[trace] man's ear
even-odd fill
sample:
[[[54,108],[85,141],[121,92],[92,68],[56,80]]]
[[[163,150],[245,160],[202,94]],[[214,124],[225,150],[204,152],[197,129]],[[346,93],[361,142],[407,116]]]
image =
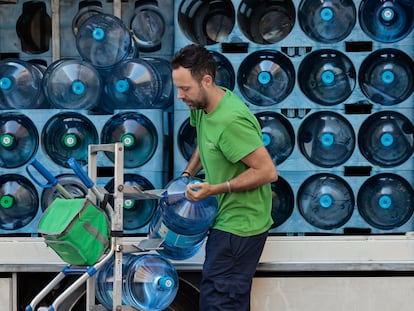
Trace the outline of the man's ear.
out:
[[[203,83],[205,87],[211,87],[213,85],[214,81],[211,75],[204,75],[202,79],[202,83]]]

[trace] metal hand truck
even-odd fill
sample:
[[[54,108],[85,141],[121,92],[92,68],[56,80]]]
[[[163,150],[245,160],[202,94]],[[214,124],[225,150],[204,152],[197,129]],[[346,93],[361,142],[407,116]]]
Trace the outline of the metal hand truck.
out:
[[[110,222],[110,246],[108,251],[98,262],[91,266],[86,267],[72,266],[66,266],[31,302],[26,308],[26,311],[34,311],[38,303],[58,284],[68,275],[78,274],[81,276],[59,295],[48,309],[48,311],[68,311],[62,309],[63,302],[67,299],[86,282],[86,310],[91,311],[107,310],[105,308],[95,303],[95,274],[114,256],[113,290],[112,294],[113,306],[112,311],[135,310],[134,307],[122,305],[122,267],[123,253],[131,252],[148,252],[159,248],[163,241],[155,239],[148,239],[140,241],[137,245],[128,245],[123,242],[123,209],[124,195],[137,199],[156,199],[162,196],[163,190],[152,190],[143,191],[139,187],[124,185],[124,146],[121,142],[112,144],[88,145],[88,174],[85,173],[81,167],[74,159],[70,159],[68,163],[88,188],[88,198],[93,202],[99,201],[102,202],[106,201],[105,194],[99,190],[95,184],[97,177],[98,152],[110,152],[114,153],[114,181],[113,206],[106,204],[106,208]],[[30,164],[35,167],[48,181],[48,185],[55,186],[58,191],[66,198],[71,198],[71,196],[39,162],[34,161]]]

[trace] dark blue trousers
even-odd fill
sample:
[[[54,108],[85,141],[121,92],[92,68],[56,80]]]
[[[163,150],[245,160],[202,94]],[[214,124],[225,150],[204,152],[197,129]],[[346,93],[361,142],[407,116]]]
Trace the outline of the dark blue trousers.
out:
[[[229,233],[218,230],[212,230],[209,235],[206,245],[206,257],[203,267],[202,278],[200,286],[200,292],[199,311],[250,311],[250,295],[252,282],[268,233],[268,232],[259,235],[248,237],[242,237]]]

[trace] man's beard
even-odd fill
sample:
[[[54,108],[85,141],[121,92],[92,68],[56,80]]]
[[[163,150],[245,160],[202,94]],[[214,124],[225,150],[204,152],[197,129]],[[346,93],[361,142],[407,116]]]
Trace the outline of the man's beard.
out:
[[[208,104],[207,96],[205,91],[201,86],[199,93],[198,99],[194,100],[186,101],[186,104],[189,105],[190,109],[199,109],[204,110],[207,108]]]

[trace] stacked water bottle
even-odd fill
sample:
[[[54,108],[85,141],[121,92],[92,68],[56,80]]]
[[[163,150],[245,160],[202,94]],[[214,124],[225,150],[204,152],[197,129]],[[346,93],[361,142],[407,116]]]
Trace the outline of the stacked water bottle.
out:
[[[274,234],[323,234],[404,232],[414,230],[413,205],[414,99],[414,43],[413,39],[414,19],[414,4],[410,1],[399,0],[387,1],[348,0],[334,1],[307,0],[293,1],[239,1],[218,0],[208,5],[202,1],[184,0],[175,3],[176,31],[175,50],[191,42],[207,45],[218,61],[217,83],[238,93],[256,115],[262,125],[263,141],[278,168],[280,180],[271,186],[275,193],[273,202]],[[194,131],[188,124],[185,105],[178,100],[175,104],[175,119],[179,126],[173,131],[177,139],[175,149],[175,171],[181,171],[195,147],[196,139]]]

